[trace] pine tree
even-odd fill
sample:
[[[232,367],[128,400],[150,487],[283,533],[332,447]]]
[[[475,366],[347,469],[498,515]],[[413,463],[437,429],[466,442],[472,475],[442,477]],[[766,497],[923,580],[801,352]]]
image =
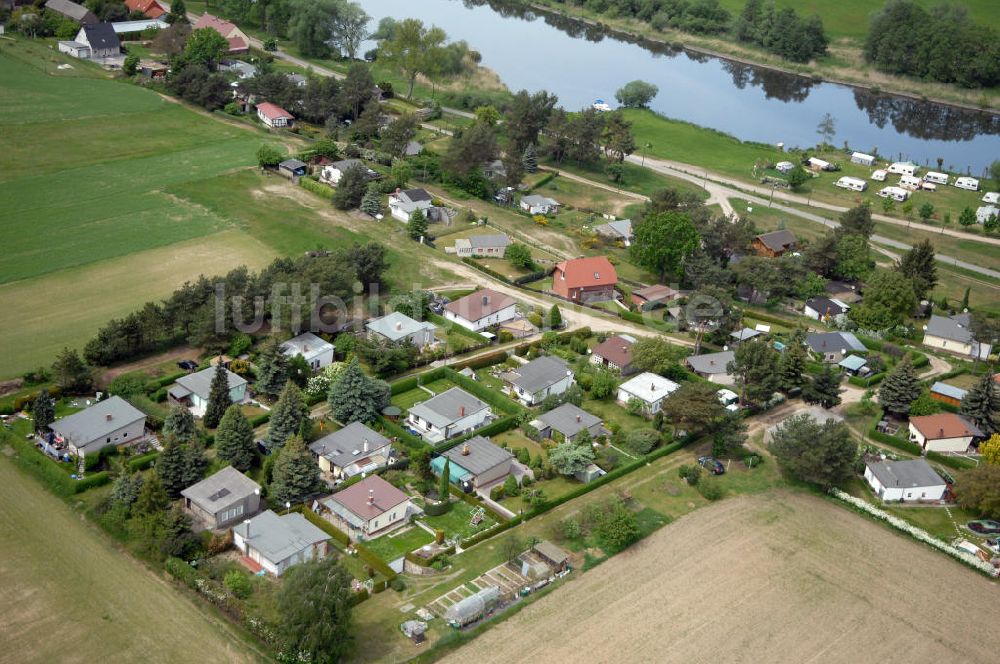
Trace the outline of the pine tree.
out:
[[[167,508],[170,503],[170,499],[157,473],[153,473],[144,480],[132,508],[132,513],[140,515],[150,515],[161,511]]]
[[[175,437],[168,437],[156,464],[156,474],[162,484],[162,487],[170,498],[177,498],[186,486],[185,481],[187,473],[188,459],[187,450]]]
[[[934,247],[929,239],[925,239],[917,244],[901,258],[896,267],[898,271],[912,280],[915,293],[918,299],[924,299],[937,283],[937,273]]]
[[[893,371],[886,376],[879,391],[878,401],[885,409],[892,413],[903,415],[908,413],[911,405],[920,395],[921,387],[912,364],[911,356],[907,355],[900,362]]]
[[[529,144],[525,150],[522,157],[522,164],[525,172],[532,173],[537,172],[538,168],[537,152],[534,144]]]
[[[780,388],[786,392],[803,387],[807,361],[807,352],[803,344],[805,335],[803,330],[799,327],[793,335],[788,345],[781,356],[778,367]]]
[[[276,404],[272,410],[267,435],[267,439],[274,449],[280,449],[288,439],[298,434],[301,426],[305,408],[301,393],[297,386],[289,380],[281,393]]]
[[[238,470],[243,471],[249,470],[255,458],[254,432],[252,426],[240,407],[234,404],[228,408],[215,433],[215,446],[219,459],[228,463]]]
[[[143,478],[140,474],[136,473],[122,472],[115,481],[112,487],[110,498],[113,505],[120,505],[129,510],[137,500],[144,483]]]
[[[299,503],[320,489],[322,485],[319,468],[313,456],[300,437],[292,436],[280,451],[274,464],[269,494],[273,501],[280,503]]]
[[[353,358],[331,386],[328,398],[329,407],[334,419],[346,423],[357,421],[367,423],[374,421],[385,406],[389,403],[390,391],[389,386],[383,381],[371,378],[364,374],[360,367],[357,358]]]
[[[232,403],[227,372],[220,361],[216,366],[210,387],[209,399],[203,419],[204,426],[211,429],[216,428],[226,410]]]
[[[828,365],[814,379],[803,388],[802,397],[808,403],[812,404],[819,403],[824,409],[829,409],[841,403],[840,390],[839,386],[840,378],[839,374],[835,372],[832,366]]]
[[[963,311],[968,311],[970,303],[970,287],[967,287],[963,294],[962,302],[961,306]]]
[[[189,409],[179,404],[175,404],[170,410],[164,421],[162,432],[164,436],[174,436],[178,441],[187,442],[197,437],[197,430],[195,420]]]
[[[360,206],[361,211],[374,218],[381,212],[381,194],[377,187],[373,184],[368,187]]]
[[[257,371],[256,392],[272,399],[277,398],[288,379],[288,359],[280,349],[280,343],[277,339],[272,337],[263,344],[256,361]]]
[[[439,480],[438,493],[438,500],[442,502],[448,502],[450,499],[449,485],[450,487],[450,460],[446,457],[444,462]]]
[[[970,419],[988,437],[1000,432],[1000,388],[988,372],[975,386],[967,392],[961,403],[961,413]]]
[[[408,226],[408,233],[410,238],[417,240],[427,235],[428,221],[421,209],[415,209],[410,216]]]
[[[553,305],[549,313],[549,320],[548,322],[551,329],[558,329],[562,327],[563,323],[561,312],[557,305]]]
[[[55,405],[53,400],[47,389],[42,389],[38,393],[32,405],[31,411],[36,431],[44,431],[48,425],[54,421],[55,415]]]
[[[79,394],[89,391],[93,385],[93,374],[91,369],[80,357],[75,349],[64,348],[57,356],[52,368],[55,382],[64,393]]]
[[[209,463],[205,451],[204,446],[200,439],[196,438],[184,447],[184,457],[183,481],[185,489],[186,488],[202,480]]]

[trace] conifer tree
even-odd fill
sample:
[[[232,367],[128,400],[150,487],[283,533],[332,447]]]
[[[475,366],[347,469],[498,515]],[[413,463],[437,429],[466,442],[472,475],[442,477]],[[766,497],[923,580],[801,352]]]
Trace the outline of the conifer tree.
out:
[[[272,409],[267,436],[268,441],[274,449],[280,449],[287,440],[299,433],[305,413],[305,406],[301,392],[295,384],[288,381],[281,393],[276,404]]]
[[[804,375],[807,363],[807,354],[804,344],[804,332],[799,328],[793,335],[788,345],[780,357],[778,368],[779,374],[779,382],[781,389],[787,392],[793,389],[802,387],[804,383]]]
[[[215,446],[219,459],[228,463],[241,472],[249,470],[255,458],[254,431],[252,426],[240,407],[235,404],[228,408],[215,433]]]
[[[322,485],[319,468],[309,450],[299,436],[294,436],[288,440],[280,451],[274,464],[269,494],[270,498],[279,503],[299,503],[320,489]]]
[[[357,421],[367,423],[374,421],[382,409],[389,403],[390,391],[389,386],[383,381],[368,377],[361,369],[358,361],[355,357],[338,376],[331,386],[328,398],[331,413],[336,420],[346,423]]]
[[[280,343],[277,339],[272,337],[263,344],[256,361],[257,371],[256,392],[273,399],[278,397],[289,377],[288,358],[280,349]]]
[[[194,417],[189,409],[179,404],[175,404],[171,408],[164,421],[162,432],[164,436],[174,436],[178,441],[187,442],[197,437],[197,430]]]
[[[444,502],[448,502],[450,499],[449,484],[450,486],[450,461],[446,456],[439,480],[438,493],[438,500]]]
[[[419,209],[415,209],[410,216],[408,224],[408,233],[411,239],[417,240],[427,235],[428,225],[428,220],[424,215],[423,211]]]
[[[988,372],[981,380],[967,392],[961,403],[961,413],[970,419],[988,437],[1000,432],[1000,388]]]
[[[808,403],[812,404],[819,403],[824,409],[829,409],[841,403],[839,383],[841,378],[838,373],[834,371],[832,366],[826,365],[817,377],[805,386],[802,393],[803,399]]]
[[[41,389],[35,399],[32,405],[31,411],[34,422],[35,431],[44,431],[48,425],[54,421],[55,415],[55,405],[53,400],[47,389]]]
[[[551,329],[558,329],[562,327],[563,322],[560,309],[554,304],[550,310],[549,315],[549,325]]]
[[[370,184],[362,200],[360,210],[373,218],[381,212],[381,194],[376,186]]]
[[[938,280],[934,246],[929,239],[925,239],[914,246],[901,258],[896,267],[899,272],[911,279],[913,283],[915,294],[919,300],[925,299],[928,293],[933,290]]]
[[[171,436],[166,439],[164,448],[156,462],[156,473],[161,483],[162,487],[170,498],[177,498],[186,486],[185,481],[187,474],[188,457],[185,447],[175,437]]]
[[[893,371],[886,376],[879,391],[878,401],[887,411],[900,415],[907,415],[912,404],[920,395],[921,387],[912,364],[911,355],[906,355],[899,363]]]
[[[522,157],[522,164],[525,172],[532,173],[537,172],[538,168],[537,152],[534,144],[529,144],[525,150]]]
[[[204,478],[204,474],[209,464],[202,441],[198,438],[195,438],[184,447],[184,466],[183,477],[184,489],[200,481]]]
[[[229,382],[227,372],[221,361],[216,366],[210,386],[209,398],[204,417],[203,422],[206,427],[212,429],[216,428],[226,410],[231,404]]]
[[[170,503],[170,499],[157,473],[153,473],[144,480],[132,509],[132,514],[143,515],[150,515],[164,510]]]

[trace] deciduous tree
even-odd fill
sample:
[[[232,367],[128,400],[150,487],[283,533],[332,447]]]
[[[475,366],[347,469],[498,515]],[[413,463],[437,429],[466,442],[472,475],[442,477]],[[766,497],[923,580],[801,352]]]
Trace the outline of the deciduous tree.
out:
[[[411,98],[417,75],[433,72],[435,60],[447,37],[443,30],[435,26],[428,28],[419,20],[412,17],[396,22],[390,37],[382,41],[379,46],[379,60],[402,71],[408,82],[407,99]]]
[[[741,400],[745,403],[758,405],[768,401],[781,384],[778,372],[779,353],[763,341],[750,340],[741,342],[736,348],[733,361],[727,366],[727,372],[735,377],[741,391]]]
[[[955,491],[960,505],[964,508],[973,510],[986,517],[994,519],[1000,519],[1000,465],[990,464],[984,464],[976,468],[960,473],[956,480]]]
[[[803,398],[807,403],[821,405],[824,409],[829,409],[841,403],[840,390],[840,374],[827,364],[819,374],[804,386],[802,394]]]
[[[351,575],[339,564],[337,556],[331,555],[324,559],[294,565],[283,576],[277,596],[277,613],[280,624],[279,633],[285,644],[284,651],[292,653],[306,661],[331,664],[339,661],[349,652],[353,641],[351,629],[351,608],[355,602],[351,584]]]
[[[901,324],[916,308],[916,296],[912,281],[901,272],[880,270],[873,275],[865,292],[865,297],[861,304],[852,308],[847,315],[861,328],[871,330],[886,330]]]
[[[794,416],[786,420],[774,431],[769,448],[783,469],[797,479],[817,485],[824,489],[840,486],[853,475],[853,465],[858,452],[845,423],[828,420],[824,423],[817,422],[808,414]]]
[[[896,270],[908,278],[912,283],[915,294],[918,299],[924,299],[934,288],[938,281],[937,277],[936,260],[934,247],[930,240],[926,238],[914,246],[896,263]]]
[[[661,281],[665,281],[669,275],[680,276],[683,266],[684,259],[691,255],[699,245],[700,237],[689,216],[678,212],[665,212],[647,216],[636,225],[630,252],[632,259],[639,265],[659,274]]]
[[[657,95],[659,90],[656,85],[640,80],[635,80],[626,84],[615,93],[616,100],[623,106],[629,108],[647,108],[652,100]]]
[[[549,461],[559,474],[572,475],[585,469],[595,459],[592,447],[583,447],[570,442],[564,442],[549,451]]]
[[[678,427],[689,432],[704,432],[709,430],[726,412],[719,399],[717,392],[718,388],[710,383],[690,381],[684,383],[663,402],[662,409],[664,416]]]

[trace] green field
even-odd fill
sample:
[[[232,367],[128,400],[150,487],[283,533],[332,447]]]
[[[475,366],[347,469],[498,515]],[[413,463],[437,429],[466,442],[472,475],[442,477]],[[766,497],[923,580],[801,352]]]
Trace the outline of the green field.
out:
[[[256,646],[200,601],[195,602],[116,549],[110,541],[32,479],[18,471],[1,449],[0,459],[0,545],[0,588],[0,632],[5,646],[1,661],[34,662],[126,662],[143,661],[161,663],[193,661],[242,662],[264,661],[254,656]]]

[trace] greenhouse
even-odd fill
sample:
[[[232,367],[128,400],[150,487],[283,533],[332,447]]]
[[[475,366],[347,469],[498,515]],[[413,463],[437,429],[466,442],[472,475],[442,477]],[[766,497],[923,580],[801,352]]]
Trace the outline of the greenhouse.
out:
[[[489,586],[468,597],[461,600],[449,607],[444,614],[444,618],[450,626],[461,628],[483,617],[487,611],[495,607],[500,600],[501,592],[499,586]]]

